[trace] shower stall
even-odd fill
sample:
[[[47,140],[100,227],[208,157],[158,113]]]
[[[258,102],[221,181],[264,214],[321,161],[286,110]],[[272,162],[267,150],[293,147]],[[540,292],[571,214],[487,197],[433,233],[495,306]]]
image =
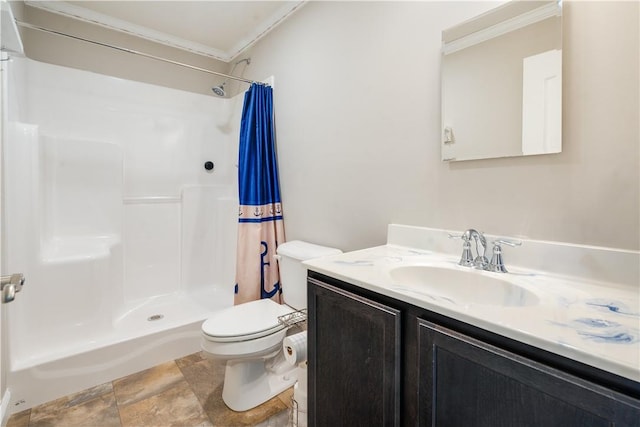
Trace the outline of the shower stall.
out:
[[[4,197],[3,270],[25,273],[26,283],[16,300],[3,306],[9,368],[7,384],[11,394],[10,411],[14,412],[198,351],[201,322],[217,310],[232,305],[235,262],[237,203],[237,148],[242,96],[229,99],[190,93],[38,62],[17,57],[3,64],[5,95],[3,173]]]

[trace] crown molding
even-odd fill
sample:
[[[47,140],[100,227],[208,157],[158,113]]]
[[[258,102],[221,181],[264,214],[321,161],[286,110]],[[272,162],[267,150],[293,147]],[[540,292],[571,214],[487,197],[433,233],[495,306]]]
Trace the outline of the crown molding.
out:
[[[225,62],[231,61],[256,42],[303,5],[305,1],[287,3],[269,18],[264,21],[247,37],[241,40],[229,51],[225,51],[202,44],[174,36],[120,19],[116,18],[79,6],[62,1],[41,1],[25,0],[26,5],[71,18],[141,38],[167,46],[179,49],[199,55],[208,57]]]
[[[232,60],[241,55],[244,51],[248,49],[282,22],[305,5],[310,0],[302,0],[291,4],[287,3],[277,10],[269,19],[265,20],[249,34],[246,38],[242,39],[227,52],[230,54]]]

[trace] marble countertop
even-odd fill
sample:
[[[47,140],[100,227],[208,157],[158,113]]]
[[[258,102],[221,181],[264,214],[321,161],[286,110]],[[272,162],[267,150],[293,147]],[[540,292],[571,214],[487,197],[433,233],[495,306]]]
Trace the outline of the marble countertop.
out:
[[[418,265],[468,270],[458,265],[459,257],[451,255],[391,244],[382,246],[315,259],[304,263],[309,269],[361,287],[458,320],[636,381],[640,381],[640,294],[632,287],[592,281],[519,268],[509,268],[509,273],[474,272],[513,282],[537,296],[537,304],[524,306],[508,306],[465,303],[404,288],[392,277],[391,272],[396,267]]]

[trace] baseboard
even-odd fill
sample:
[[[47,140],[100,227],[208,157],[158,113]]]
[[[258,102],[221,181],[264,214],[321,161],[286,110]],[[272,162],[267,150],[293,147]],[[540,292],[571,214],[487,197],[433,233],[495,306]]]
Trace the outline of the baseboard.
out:
[[[11,393],[9,389],[7,389],[2,397],[2,401],[0,409],[0,426],[5,427],[8,421],[9,416],[8,415],[8,411],[7,411],[10,401],[11,397]]]

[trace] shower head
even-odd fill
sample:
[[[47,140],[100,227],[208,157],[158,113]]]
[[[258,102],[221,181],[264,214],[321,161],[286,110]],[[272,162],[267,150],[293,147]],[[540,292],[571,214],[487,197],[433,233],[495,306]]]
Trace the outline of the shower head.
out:
[[[228,77],[221,85],[211,88],[214,93],[214,94],[221,97],[225,97],[226,93],[224,87],[229,80]],[[245,58],[238,61],[234,64],[230,74],[232,75],[236,68],[240,63],[245,62],[248,66],[251,62],[251,58],[249,57],[250,58]]]
[[[215,95],[222,97],[226,96],[225,95],[225,93],[224,86],[226,82],[218,86],[212,88],[212,92],[213,91]]]

